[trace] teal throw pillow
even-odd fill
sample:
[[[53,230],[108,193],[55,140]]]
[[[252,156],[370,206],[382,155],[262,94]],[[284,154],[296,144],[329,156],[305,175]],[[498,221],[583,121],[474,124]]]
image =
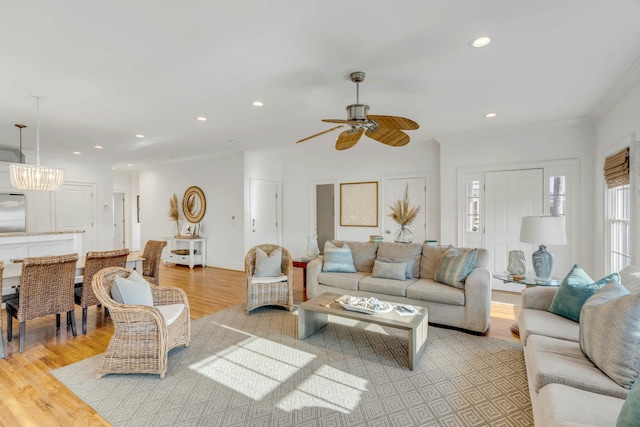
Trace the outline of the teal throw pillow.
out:
[[[634,385],[631,390],[624,403],[618,417],[616,427],[635,427],[640,426],[640,381],[636,380]]]
[[[640,309],[640,293],[630,293],[622,284],[612,281],[587,300],[582,309],[580,317],[579,345],[584,353],[601,371],[618,384],[629,390],[640,375]]]
[[[323,262],[322,272],[340,272],[344,273],[357,271],[354,262],[351,250],[347,244],[343,244],[341,247],[337,247],[327,240],[324,247]]]
[[[477,255],[477,249],[473,249],[468,251],[462,251],[450,245],[442,257],[434,278],[435,281],[461,289],[463,289],[466,278],[471,272],[475,266]]]
[[[619,283],[620,281],[618,273],[614,273],[603,278],[595,282],[580,266],[576,264],[562,281],[553,299],[548,311],[579,323],[581,309],[586,300],[593,295],[605,285],[612,280],[614,280]]]
[[[372,277],[377,278],[382,278],[398,280],[406,280],[407,263],[404,262],[400,263],[382,262],[378,260],[374,260],[374,265],[372,271]]]

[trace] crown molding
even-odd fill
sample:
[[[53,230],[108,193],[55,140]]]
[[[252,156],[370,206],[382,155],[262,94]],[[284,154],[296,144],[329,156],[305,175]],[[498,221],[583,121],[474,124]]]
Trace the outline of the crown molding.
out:
[[[599,101],[588,115],[589,119],[597,119],[607,112],[613,105],[629,92],[629,91],[635,84],[640,83],[640,57],[634,64],[612,86]]]

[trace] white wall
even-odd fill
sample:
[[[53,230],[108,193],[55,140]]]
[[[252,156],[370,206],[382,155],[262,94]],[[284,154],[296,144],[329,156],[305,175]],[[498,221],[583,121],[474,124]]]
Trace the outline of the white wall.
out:
[[[191,186],[199,186],[203,191],[207,202],[206,213],[201,224],[200,235],[207,237],[207,265],[216,267],[243,270],[244,248],[244,222],[243,217],[244,195],[244,161],[242,153],[166,164],[140,172],[140,183],[141,223],[140,242],[142,246],[150,239],[162,239],[176,234],[175,223],[168,218],[169,201],[174,192],[181,207],[184,192]],[[234,216],[240,220],[234,223],[230,220]]]
[[[595,237],[592,230],[594,197],[593,184],[594,175],[593,164],[595,141],[591,124],[585,120],[571,122],[551,123],[532,128],[522,129],[511,129],[489,132],[478,132],[470,134],[443,136],[439,138],[441,145],[441,192],[442,244],[456,244],[460,239],[461,230],[458,230],[458,216],[452,213],[458,212],[457,197],[457,171],[461,168],[482,166],[491,167],[503,165],[511,170],[514,165],[575,158],[580,160],[579,184],[579,196],[578,256],[574,263],[591,265],[593,258],[593,246]]]
[[[379,181],[378,227],[337,227],[336,238],[347,240],[369,241],[369,234],[383,234],[382,225],[382,216],[386,210],[384,203],[384,189],[381,185],[384,179],[417,176],[427,176],[427,237],[439,240],[440,220],[439,202],[440,196],[439,167],[440,147],[436,141],[412,141],[407,146],[400,148],[389,147],[364,137],[355,147],[342,151],[335,150],[334,145],[319,141],[310,141],[295,146],[282,154],[283,170],[283,208],[284,216],[283,245],[288,248],[294,257],[304,256],[306,251],[306,235],[312,233],[312,229],[310,208],[313,204],[310,197],[316,197],[313,188],[317,182],[334,182],[336,186],[336,221],[339,225],[339,184],[350,182]]]
[[[605,270],[606,248],[604,227],[604,183],[602,177],[602,171],[604,158],[612,153],[621,144],[628,145],[629,141],[640,141],[640,67],[637,63],[628,75],[614,87],[611,92],[613,97],[607,97],[599,107],[600,111],[594,116],[595,122],[595,137],[596,141],[595,158],[592,168],[596,171],[595,190],[598,195],[595,200],[594,209],[595,216],[594,225],[594,233],[597,237],[594,246],[596,265],[601,275],[607,274]],[[636,197],[636,206],[632,205],[632,222],[631,226],[632,238],[631,265],[640,265],[640,218],[638,214],[640,199],[637,186],[632,192],[632,197]],[[635,150],[635,158],[631,158],[632,183],[637,180],[640,173],[640,166],[638,162],[638,150]],[[632,147],[632,156],[634,151]]]

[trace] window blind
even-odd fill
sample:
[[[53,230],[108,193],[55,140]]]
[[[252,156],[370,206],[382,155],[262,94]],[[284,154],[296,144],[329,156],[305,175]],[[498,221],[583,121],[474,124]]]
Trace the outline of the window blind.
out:
[[[606,158],[604,165],[604,177],[608,187],[611,188],[630,184],[629,159],[629,148],[627,147],[619,152]]]

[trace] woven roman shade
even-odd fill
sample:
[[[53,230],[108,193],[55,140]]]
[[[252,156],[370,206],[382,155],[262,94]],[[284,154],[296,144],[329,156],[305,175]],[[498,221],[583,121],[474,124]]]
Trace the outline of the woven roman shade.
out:
[[[612,188],[624,185],[628,185],[630,183],[629,160],[629,148],[627,147],[619,152],[606,158],[604,165],[604,177],[608,187]]]

